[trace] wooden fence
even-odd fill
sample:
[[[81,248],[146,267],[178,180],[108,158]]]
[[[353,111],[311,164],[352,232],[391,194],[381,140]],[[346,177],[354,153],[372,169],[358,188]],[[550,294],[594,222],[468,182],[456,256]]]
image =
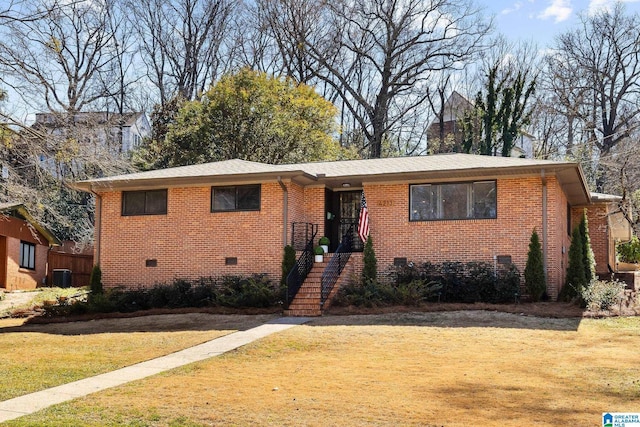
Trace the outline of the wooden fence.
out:
[[[53,283],[53,270],[62,269],[66,269],[71,271],[71,286],[76,287],[89,286],[89,279],[93,265],[93,255],[76,254],[51,251],[49,254],[49,259],[47,275],[47,282],[51,287]]]

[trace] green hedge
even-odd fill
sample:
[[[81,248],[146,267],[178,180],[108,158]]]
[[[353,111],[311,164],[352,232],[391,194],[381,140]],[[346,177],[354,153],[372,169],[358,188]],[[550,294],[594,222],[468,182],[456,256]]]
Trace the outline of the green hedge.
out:
[[[160,284],[150,288],[119,289],[109,289],[91,296],[87,302],[76,302],[66,305],[48,306],[44,308],[46,315],[54,316],[74,314],[114,312],[130,312],[155,308],[225,307],[240,308],[265,308],[279,306],[284,298],[284,287],[278,283],[274,283],[264,276],[256,275],[251,277],[229,276],[218,278],[202,278],[195,280],[177,279],[168,284]]]
[[[428,263],[420,264],[409,263],[401,267],[392,266],[386,270],[387,281],[365,280],[356,281],[340,289],[333,304],[340,306],[353,306],[418,305],[426,301],[459,302],[471,303],[476,302],[499,303],[514,302],[519,296],[521,276],[516,266],[502,267],[495,267],[491,264],[479,262],[462,263],[458,262]]]

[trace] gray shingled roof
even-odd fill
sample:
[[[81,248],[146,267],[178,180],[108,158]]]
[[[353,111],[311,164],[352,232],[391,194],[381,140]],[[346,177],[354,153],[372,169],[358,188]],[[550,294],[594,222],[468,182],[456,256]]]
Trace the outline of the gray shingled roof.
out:
[[[297,172],[301,174],[305,173],[312,176],[341,177],[383,175],[423,172],[436,172],[455,171],[473,169],[487,169],[556,167],[563,164],[574,168],[577,163],[504,157],[482,156],[456,153],[452,154],[374,159],[318,162],[278,165],[273,165],[236,159],[188,166],[177,167],[81,181],[88,183],[111,183],[174,178],[215,177],[234,175],[269,174],[288,173]]]
[[[485,178],[512,175],[539,175],[543,170],[548,174],[555,174],[573,201],[588,203],[590,197],[579,165],[574,162],[561,162],[545,160],[484,156],[454,153],[429,156],[400,157],[392,158],[303,163],[280,165],[273,165],[236,159],[210,163],[157,170],[76,182],[73,187],[86,191],[105,189],[141,189],[157,187],[218,184],[233,182],[263,182],[280,178],[293,180],[304,185],[315,184],[323,184],[335,188],[346,182],[355,187],[365,182],[374,182],[409,180],[435,180]]]
[[[313,175],[324,174],[328,177],[338,177],[380,175],[419,172],[452,171],[470,169],[490,169],[516,167],[521,168],[552,166],[556,166],[561,163],[553,161],[504,157],[484,156],[455,153],[427,156],[417,156],[374,159],[308,163],[288,165],[293,168],[303,170]]]
[[[84,181],[81,182],[101,183],[127,181],[163,179],[170,178],[184,178],[209,177],[252,174],[275,173],[281,172],[288,169],[278,166],[261,163],[235,159],[216,162],[162,169],[150,171],[107,177]]]

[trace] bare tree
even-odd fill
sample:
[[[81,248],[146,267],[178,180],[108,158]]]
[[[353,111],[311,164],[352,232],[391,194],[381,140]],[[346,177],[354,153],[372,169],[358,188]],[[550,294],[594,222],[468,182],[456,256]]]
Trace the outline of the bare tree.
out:
[[[3,72],[0,76],[2,83],[15,89],[29,103],[35,99],[44,101],[45,110],[72,113],[79,111],[101,99],[109,96],[112,87],[103,88],[100,82],[100,76],[110,65],[114,59],[113,46],[113,34],[108,31],[104,11],[93,4],[72,2],[67,5],[52,9],[45,18],[35,21],[15,21],[5,24],[0,43],[0,67]],[[42,4],[46,8],[46,3],[33,5],[36,14]],[[43,105],[36,105],[37,109],[42,109]]]
[[[636,13],[628,15],[623,5],[619,3],[610,11],[601,11],[594,15],[582,15],[578,27],[559,36],[556,41],[555,51],[549,60],[551,73],[562,75],[564,79],[559,80],[563,85],[553,88],[558,100],[570,109],[565,110],[565,116],[569,122],[568,130],[573,131],[572,120],[578,120],[587,137],[582,151],[590,153],[587,161],[597,160],[597,156],[608,156],[617,145],[629,138],[631,130],[640,114],[640,20],[640,16]],[[606,187],[606,173],[601,169],[596,177],[596,187],[600,192]],[[574,137],[569,134],[570,145]],[[573,150],[571,144],[568,149]]]
[[[2,149],[2,163],[10,169],[6,188],[13,188],[12,195],[32,206],[42,221],[64,238],[84,239],[91,235],[92,197],[71,190],[65,185],[66,181],[117,173],[130,169],[128,160],[120,154],[118,140],[113,138],[113,123],[108,113],[87,111],[102,107],[111,99],[122,93],[123,85],[113,76],[119,51],[114,29],[109,24],[113,4],[108,2],[66,2],[53,7],[44,0],[38,3],[30,2],[22,5],[21,14],[38,13],[42,10],[49,11],[38,20],[10,20],[0,30],[0,80],[23,97],[25,101],[42,113],[37,114],[35,124],[30,126],[7,115],[2,116],[13,133]]]
[[[128,6],[133,12],[133,18],[136,25],[141,46],[142,59],[147,67],[147,72],[152,82],[157,88],[160,102],[163,106],[170,98],[178,95],[188,100],[200,93],[218,76],[221,61],[220,52],[231,16],[234,3],[229,0],[177,0],[169,2],[164,0],[141,0],[128,2]]]
[[[435,1],[415,0],[394,1],[388,0],[344,0],[324,4],[310,24],[301,28],[279,26],[279,31],[288,31],[288,39],[297,41],[296,46],[304,46],[304,54],[318,65],[311,64],[317,78],[329,85],[340,97],[343,109],[347,110],[366,139],[369,157],[381,157],[383,142],[391,134],[401,134],[401,119],[412,112],[425,101],[427,85],[433,72],[461,67],[483,47],[482,43],[491,26],[490,22],[484,20],[480,10],[467,0],[439,0]]]

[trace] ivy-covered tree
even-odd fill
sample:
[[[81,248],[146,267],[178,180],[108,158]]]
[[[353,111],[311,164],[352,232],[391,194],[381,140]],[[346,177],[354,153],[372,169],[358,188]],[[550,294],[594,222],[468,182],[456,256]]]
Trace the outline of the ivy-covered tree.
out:
[[[377,261],[374,250],[371,236],[368,236],[364,247],[363,254],[363,271],[362,275],[364,283],[374,282],[377,278]]]
[[[510,46],[504,45],[499,41],[500,46],[497,50],[495,57],[485,66],[484,87],[477,93],[473,109],[468,111],[462,121],[462,147],[465,152],[486,155],[509,157],[523,128],[529,124],[533,110],[530,101],[534,94],[537,76],[523,64],[510,59],[514,56],[510,51]],[[516,57],[526,56],[530,48],[526,45],[521,47]]]
[[[595,268],[596,266],[595,257],[591,245],[588,224],[587,213],[585,208],[579,226],[582,243],[583,262],[585,269],[586,283],[589,284],[592,280],[596,278],[596,272]]]
[[[539,237],[536,230],[534,229],[531,236],[525,271],[524,270],[525,284],[526,288],[532,300],[536,302],[540,300],[546,290],[546,281],[545,276],[542,250]]]
[[[312,87],[297,83],[289,78],[279,78],[248,69],[242,69],[238,73],[225,76],[216,83],[198,100],[185,102],[180,106],[174,122],[168,125],[166,137],[151,142],[152,146],[147,149],[155,157],[145,160],[158,167],[171,167],[231,159],[241,159],[276,164],[341,158],[346,155],[332,135],[336,132],[336,107],[316,93]]]
[[[565,284],[560,293],[559,299],[565,301],[569,301],[581,294],[581,290],[587,286],[586,269],[583,260],[584,255],[583,251],[582,238],[579,225],[573,229],[570,248],[569,249],[569,257],[567,270]]]

